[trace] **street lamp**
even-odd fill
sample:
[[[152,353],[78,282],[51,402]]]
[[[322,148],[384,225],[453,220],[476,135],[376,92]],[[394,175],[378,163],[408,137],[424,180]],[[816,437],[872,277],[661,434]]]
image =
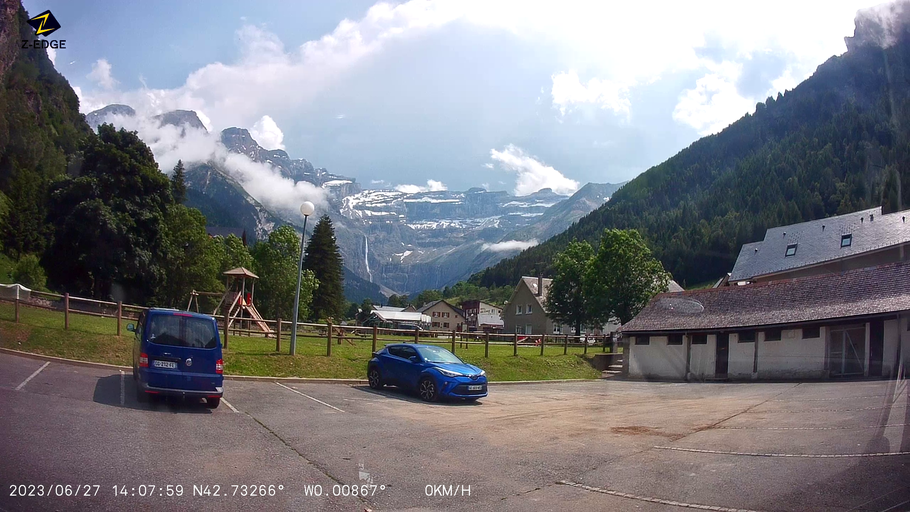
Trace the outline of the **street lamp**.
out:
[[[296,352],[297,322],[298,322],[299,303],[303,261],[306,230],[307,218],[314,213],[315,208],[312,202],[306,201],[300,205],[300,212],[304,217],[304,221],[302,234],[299,260],[298,267],[297,286],[295,290],[295,295],[292,328],[290,343],[290,354],[295,356]]]

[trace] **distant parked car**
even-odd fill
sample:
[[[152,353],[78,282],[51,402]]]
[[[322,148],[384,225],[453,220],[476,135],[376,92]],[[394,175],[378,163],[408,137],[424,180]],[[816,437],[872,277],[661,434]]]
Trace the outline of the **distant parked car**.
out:
[[[487,380],[485,371],[475,366],[464,362],[451,352],[443,348],[431,345],[415,344],[391,344],[374,353],[374,357],[368,363],[367,375],[370,387],[374,389],[380,389],[385,385],[392,385],[416,391],[419,397],[426,401],[435,401],[442,397],[457,398],[471,401],[487,396]]]
[[[208,407],[217,408],[223,395],[223,364],[222,347],[217,326],[213,317],[201,314],[163,309],[151,309],[140,316],[137,325],[129,324],[127,330],[136,334],[133,347],[133,375],[137,388],[137,401],[146,402],[150,395],[205,398]]]

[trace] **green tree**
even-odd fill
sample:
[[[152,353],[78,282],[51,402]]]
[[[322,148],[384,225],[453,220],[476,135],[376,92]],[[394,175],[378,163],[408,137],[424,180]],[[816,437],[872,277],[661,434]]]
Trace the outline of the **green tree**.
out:
[[[159,260],[164,273],[164,284],[160,287],[155,302],[171,307],[176,307],[186,304],[192,291],[221,291],[219,271],[222,263],[222,256],[216,241],[209,237],[205,229],[206,219],[199,211],[179,204],[170,206],[166,216],[162,232],[162,242],[159,248]]]
[[[241,267],[252,269],[254,265],[253,258],[249,250],[242,240],[236,236],[232,234],[225,238],[218,237],[214,238],[221,243],[221,258],[220,273],[236,268]]]
[[[343,286],[343,261],[337,245],[331,220],[328,216],[324,215],[315,226],[311,239],[307,243],[303,267],[314,274],[319,283],[313,298],[313,305],[309,316],[311,320],[330,318],[341,319],[344,312],[345,302]]]
[[[443,294],[438,290],[434,290],[425,290],[421,292],[415,297],[414,301],[414,305],[417,309],[428,303],[439,300],[443,299]]]
[[[356,318],[357,322],[361,324],[365,322],[371,316],[373,309],[373,303],[371,299],[365,298],[359,308]]]
[[[46,281],[45,272],[41,266],[38,258],[34,255],[28,254],[21,257],[17,263],[12,273],[13,280],[18,283],[28,288],[41,290],[45,288]]]
[[[257,243],[253,250],[254,269],[260,278],[256,288],[256,305],[264,317],[288,319],[292,317],[298,268],[299,246],[300,240],[298,235],[292,227],[286,225],[278,228],[270,233],[267,241]],[[314,291],[318,289],[320,285],[311,271],[305,270],[302,276],[300,292],[299,314],[303,319],[311,315],[310,307],[312,303]]]
[[[34,253],[39,254],[44,251],[48,236],[48,230],[45,223],[46,209],[46,196],[42,186],[43,181],[37,173],[17,169],[11,181],[7,201],[5,221],[0,227],[4,249],[14,260],[27,253]]]
[[[585,274],[594,256],[594,251],[590,244],[586,241],[581,242],[573,241],[561,253],[557,254],[553,265],[555,273],[544,304],[548,315],[555,322],[574,326],[576,336],[580,335],[582,326],[588,324],[590,310],[588,306],[584,288]]]
[[[651,251],[638,231],[630,230],[606,229],[602,235],[600,247],[585,273],[584,290],[589,308],[590,320],[598,324],[615,320],[624,325],[642,310],[651,298],[656,294],[666,290],[670,279],[660,262],[653,258]]]
[[[171,178],[171,187],[173,198],[176,203],[181,204],[186,200],[186,192],[187,188],[185,182],[185,170],[181,159],[179,160],[173,170],[173,174]]]
[[[387,305],[394,307],[403,307],[401,308],[407,307],[408,303],[408,297],[406,294],[402,295],[393,294],[388,297]]]
[[[79,178],[59,180],[52,189],[48,216],[55,230],[53,244],[45,254],[44,263],[51,283],[68,291],[108,299],[114,282],[127,288],[129,299],[145,303],[161,292],[160,287],[165,283],[165,272],[161,265],[162,230],[168,208],[173,202],[168,178],[160,172],[150,149],[140,140],[135,132],[116,130],[110,125],[101,125],[98,137],[90,137],[83,148],[84,158]]]

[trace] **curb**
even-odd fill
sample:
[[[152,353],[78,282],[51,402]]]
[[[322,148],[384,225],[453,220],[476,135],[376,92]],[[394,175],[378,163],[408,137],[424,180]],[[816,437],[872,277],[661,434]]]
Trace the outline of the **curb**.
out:
[[[367,384],[369,380],[363,379],[313,378],[299,377],[277,377],[236,375],[224,374],[224,380],[263,382],[310,383],[342,384],[346,385]],[[121,370],[132,370],[132,366],[123,366],[111,364],[77,360],[26,352],[0,347],[0,352],[26,358],[48,361],[71,365],[102,369]],[[594,379],[562,379],[531,381],[492,381],[487,384],[495,386],[510,385],[524,385],[595,382],[606,379],[600,378]]]

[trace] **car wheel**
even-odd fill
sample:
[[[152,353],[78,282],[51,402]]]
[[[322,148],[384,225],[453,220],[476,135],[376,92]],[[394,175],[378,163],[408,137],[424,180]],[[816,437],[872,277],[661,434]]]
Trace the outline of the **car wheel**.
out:
[[[418,387],[418,394],[421,399],[428,402],[435,402],[438,398],[438,390],[433,378],[426,377],[419,382]]]
[[[380,389],[384,386],[379,369],[376,367],[371,367],[368,371],[368,381],[370,388],[376,390]]]
[[[211,409],[213,409],[217,408],[220,404],[221,399],[219,398],[212,398],[210,397],[205,399],[206,401],[206,406]]]

